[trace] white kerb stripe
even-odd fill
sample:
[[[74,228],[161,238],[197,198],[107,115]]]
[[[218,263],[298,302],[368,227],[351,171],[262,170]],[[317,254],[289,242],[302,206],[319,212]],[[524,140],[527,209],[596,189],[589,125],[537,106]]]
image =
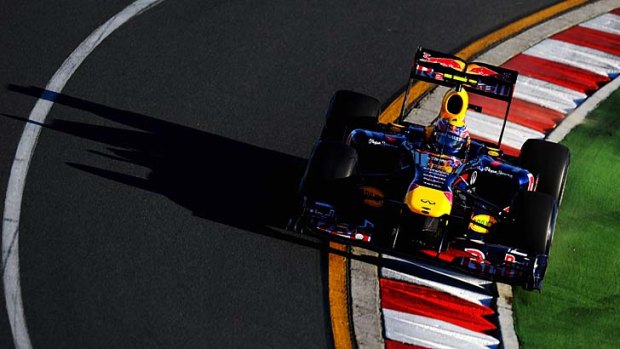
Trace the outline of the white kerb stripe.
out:
[[[383,309],[385,328],[385,334],[386,338],[404,343],[431,348],[475,348],[486,349],[490,347],[497,347],[499,344],[499,340],[491,336],[473,331],[447,322],[422,316],[397,311],[389,309]]]
[[[580,24],[580,26],[613,34],[620,35],[620,16],[615,15],[610,13],[607,13],[586,22]]]
[[[532,47],[524,52],[525,54],[587,70],[601,75],[614,77],[620,73],[620,57],[605,52],[565,42],[551,39],[547,39]]]
[[[514,97],[520,99],[566,114],[573,110],[587,98],[586,94],[561,86],[541,80],[525,76],[518,76],[517,82],[514,92]]]
[[[475,136],[479,136],[494,141],[498,140],[501,130],[503,122],[503,119],[474,111],[468,109],[466,116],[467,123],[471,134]],[[515,149],[520,149],[524,142],[528,139],[532,138],[543,139],[546,135],[539,131],[508,121],[504,133],[501,143]]]
[[[41,128],[36,123],[43,124],[53,104],[50,100],[38,99],[29,116],[30,122],[25,125],[11,170],[6,194],[2,232],[2,249],[3,279],[7,312],[15,347],[19,349],[32,347],[28,333],[24,314],[19,275],[19,223],[25,180]],[[138,0],[128,6],[94,31],[78,46],[64,62],[47,84],[45,89],[55,92],[61,92],[66,83],[84,60],[103,40],[122,25],[132,18],[164,0]]]
[[[385,278],[423,286],[443,292],[462,299],[472,303],[487,306],[489,306],[493,300],[493,297],[489,294],[478,292],[474,292],[457,287],[415,276],[400,272],[387,268],[381,268],[381,275]]]
[[[383,253],[382,258],[401,262],[413,265],[419,268],[425,269],[436,274],[451,278],[460,282],[465,283],[476,286],[482,289],[485,289],[485,287],[490,285],[494,282],[487,280],[483,279],[454,270],[444,268],[417,260],[416,261],[404,259],[389,255]]]

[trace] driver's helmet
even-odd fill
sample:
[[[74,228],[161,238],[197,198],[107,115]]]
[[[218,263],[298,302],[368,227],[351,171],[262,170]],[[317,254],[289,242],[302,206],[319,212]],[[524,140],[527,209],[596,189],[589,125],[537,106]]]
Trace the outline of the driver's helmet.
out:
[[[465,124],[465,115],[468,108],[468,96],[466,91],[462,89],[459,91],[448,91],[443,98],[441,110],[437,121],[433,129],[432,138],[433,145],[437,151],[445,154],[452,155],[458,154],[469,142],[469,132]]]

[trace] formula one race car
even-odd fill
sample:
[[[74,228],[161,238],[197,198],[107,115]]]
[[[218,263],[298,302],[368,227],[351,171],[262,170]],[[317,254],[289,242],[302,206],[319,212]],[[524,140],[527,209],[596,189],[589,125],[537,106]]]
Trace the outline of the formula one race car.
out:
[[[506,102],[505,126],[518,72],[482,63],[468,63],[454,56],[421,48],[416,53],[407,91],[416,79],[451,87],[444,97],[438,117],[429,126],[402,122],[408,105],[405,97],[399,121],[385,125],[378,122],[380,107],[379,101],[369,96],[349,91],[338,91],[331,100],[321,137],[314,149],[300,186],[300,212],[290,220],[290,227],[295,231],[358,241],[401,254],[432,258],[481,276],[522,286],[527,289],[541,289],[554,232],[558,206],[561,201],[570,160],[569,150],[562,145],[539,139],[528,139],[522,147],[519,158],[504,155],[500,149],[502,134],[494,144],[471,138],[465,122],[467,108],[480,108],[468,104],[468,92],[478,94]]]

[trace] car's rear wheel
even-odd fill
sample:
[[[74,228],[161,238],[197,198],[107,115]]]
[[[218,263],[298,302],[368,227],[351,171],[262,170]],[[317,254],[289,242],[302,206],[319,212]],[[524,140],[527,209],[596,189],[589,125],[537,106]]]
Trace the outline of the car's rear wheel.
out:
[[[355,171],[358,158],[356,150],[352,147],[342,142],[334,141],[320,141],[314,149],[306,169],[300,188],[301,194],[313,200],[323,200],[328,202],[339,201],[343,200],[343,195],[349,195],[355,181]]]
[[[377,124],[379,114],[381,109],[380,102],[375,98],[356,92],[344,90],[340,90],[335,93],[331,100],[326,116],[326,121],[321,136],[321,140],[346,140],[350,131],[356,128],[371,128]]]
[[[526,169],[530,172],[537,178],[536,191],[548,194],[555,198],[559,206],[562,199],[570,162],[570,152],[568,148],[563,145],[539,139],[528,139],[521,148],[520,162],[520,166]]]
[[[557,207],[555,199],[551,196],[545,193],[521,191],[515,198],[511,211],[515,215],[514,228],[512,234],[514,247],[527,251],[529,255],[533,256],[549,254],[553,238],[557,213]]]

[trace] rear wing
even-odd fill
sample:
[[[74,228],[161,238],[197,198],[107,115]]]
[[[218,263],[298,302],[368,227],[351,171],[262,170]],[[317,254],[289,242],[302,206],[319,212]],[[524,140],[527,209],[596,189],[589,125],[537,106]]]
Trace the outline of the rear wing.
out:
[[[478,94],[507,102],[507,106],[502,129],[497,146],[500,147],[517,79],[518,72],[504,68],[480,62],[467,62],[460,58],[452,55],[419,47],[415,56],[399,120],[403,120],[407,105],[407,99],[411,86],[415,80],[419,80],[459,89],[463,88],[470,93]]]

